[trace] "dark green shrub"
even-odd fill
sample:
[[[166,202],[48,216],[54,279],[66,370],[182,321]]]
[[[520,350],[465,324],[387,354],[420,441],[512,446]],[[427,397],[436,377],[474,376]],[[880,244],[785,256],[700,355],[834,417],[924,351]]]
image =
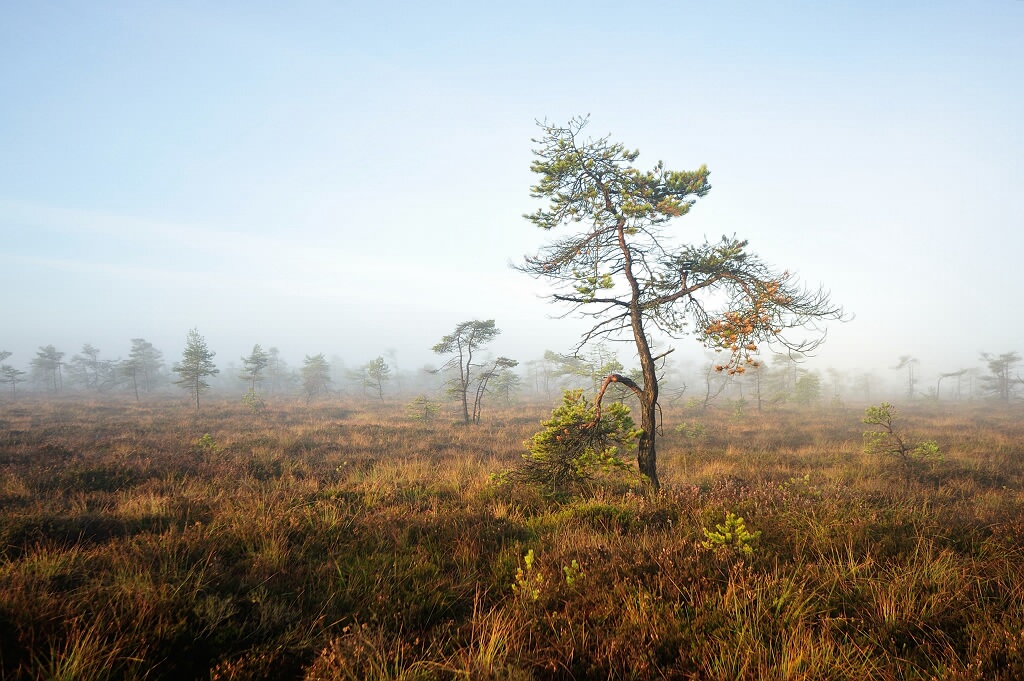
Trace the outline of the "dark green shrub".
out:
[[[604,408],[599,419],[595,407],[583,394],[581,390],[570,390],[563,393],[563,404],[553,410],[551,419],[542,422],[543,429],[534,435],[528,443],[528,452],[523,455],[523,462],[510,473],[512,481],[539,486],[552,496],[561,497],[588,492],[599,478],[631,474],[632,470],[620,455],[620,450],[633,450],[640,433],[630,415],[629,408],[617,402]]]

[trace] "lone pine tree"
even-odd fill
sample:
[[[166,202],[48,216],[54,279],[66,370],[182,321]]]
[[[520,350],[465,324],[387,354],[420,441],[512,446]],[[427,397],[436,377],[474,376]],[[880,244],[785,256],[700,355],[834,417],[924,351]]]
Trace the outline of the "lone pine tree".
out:
[[[706,165],[692,171],[668,171],[660,161],[649,171],[633,166],[639,154],[605,138],[581,139],[588,118],[573,118],[565,127],[542,123],[531,171],[540,176],[531,196],[546,201],[546,206],[524,217],[546,231],[568,225],[568,233],[551,241],[517,268],[551,283],[555,290],[551,299],[594,321],[576,349],[593,340],[625,334],[634,342],[642,373],[642,382],[614,372],[606,376],[597,396],[598,418],[602,396],[611,382],[626,385],[639,399],[641,432],[636,454],[640,472],[657,488],[656,427],[659,394],[658,362],[673,349],[656,351],[653,331],[673,339],[691,333],[708,347],[732,353],[716,370],[736,374],[753,364],[760,343],[775,341],[793,350],[808,350],[821,340],[794,341],[784,336],[785,332],[823,318],[841,318],[841,310],[831,304],[825,290],[805,290],[786,272],[775,272],[746,250],[748,242],[724,236],[720,241],[674,246],[667,241],[667,226],[673,219],[686,215],[696,200],[710,191]]]
[[[213,362],[214,353],[208,349],[205,339],[200,335],[197,329],[191,329],[188,333],[186,346],[183,352],[182,361],[173,367],[173,371],[179,374],[180,379],[174,383],[189,390],[195,401],[196,410],[199,410],[200,394],[209,389],[209,385],[204,378],[220,373]]]

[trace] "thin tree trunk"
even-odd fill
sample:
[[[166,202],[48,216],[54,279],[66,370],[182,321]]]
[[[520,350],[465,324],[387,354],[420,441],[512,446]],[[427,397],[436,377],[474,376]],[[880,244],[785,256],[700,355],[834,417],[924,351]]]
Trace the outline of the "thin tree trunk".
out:
[[[617,227],[618,245],[623,255],[623,271],[631,290],[631,298],[629,306],[630,323],[640,360],[644,383],[640,397],[641,421],[642,432],[638,441],[637,460],[640,473],[647,478],[653,489],[657,491],[660,487],[657,471],[656,440],[656,414],[659,389],[655,361],[643,325],[643,318],[639,302],[641,298],[640,287],[632,271],[633,255],[626,242],[625,233],[626,219],[620,216]],[[611,203],[606,191],[605,198],[607,206],[611,209]]]
[[[465,359],[465,363],[463,366],[463,353],[460,340],[459,348],[461,387],[461,393],[464,422],[465,426],[471,423],[468,400],[468,392],[470,388],[470,370],[472,358],[472,352],[470,348],[468,351],[468,358]]]
[[[612,383],[621,383],[631,390],[637,397],[640,402],[642,432],[638,441],[638,467],[640,471],[655,491],[660,488],[660,482],[657,474],[655,440],[657,423],[657,401],[650,401],[649,392],[646,385],[642,388],[629,378],[618,374],[610,374],[604,380],[595,399],[595,420],[601,417],[602,400],[608,387]]]
[[[638,466],[642,475],[646,476],[652,487],[656,491],[661,488],[657,472],[657,463],[655,441],[657,424],[656,419],[657,402],[647,402],[647,398],[641,403],[641,428],[643,432],[640,436],[638,442]]]

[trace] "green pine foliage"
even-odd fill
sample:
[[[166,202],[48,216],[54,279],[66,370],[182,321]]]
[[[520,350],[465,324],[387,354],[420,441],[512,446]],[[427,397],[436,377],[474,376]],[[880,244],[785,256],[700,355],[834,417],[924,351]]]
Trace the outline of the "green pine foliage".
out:
[[[754,545],[761,535],[760,531],[750,532],[746,526],[744,518],[728,510],[725,517],[725,521],[716,525],[714,530],[702,529],[705,539],[700,543],[704,549],[716,551],[721,549],[743,557],[751,557],[754,553]]]
[[[242,357],[243,369],[238,377],[251,383],[251,389],[255,392],[258,383],[262,381],[262,371],[270,365],[270,355],[260,347],[257,343],[249,356]]]
[[[301,372],[302,381],[307,403],[321,395],[329,394],[331,381],[330,370],[330,365],[323,352],[313,356],[306,355]]]
[[[189,390],[195,401],[195,408],[199,410],[200,394],[208,390],[209,385],[204,378],[220,373],[212,360],[216,353],[209,350],[205,339],[199,333],[197,329],[193,328],[188,333],[186,346],[183,352],[182,361],[173,368],[174,372],[179,374],[180,378],[175,384]]]
[[[621,458],[621,452],[635,449],[640,432],[635,426],[628,407],[620,403],[612,403],[604,408],[599,419],[594,404],[584,396],[582,390],[568,390],[563,392],[563,403],[554,409],[549,420],[542,422],[543,429],[535,434],[528,443],[528,451],[523,456],[523,461],[512,473],[512,479],[518,482],[536,485],[555,498],[588,492],[599,478],[615,475],[630,475],[633,469]]]
[[[912,441],[894,427],[893,423],[897,417],[896,409],[890,403],[883,403],[878,406],[869,406],[862,421],[864,424],[879,426],[880,430],[866,431],[863,435],[865,453],[891,456],[906,464],[940,461],[942,457],[941,452],[936,442],[932,440]]]

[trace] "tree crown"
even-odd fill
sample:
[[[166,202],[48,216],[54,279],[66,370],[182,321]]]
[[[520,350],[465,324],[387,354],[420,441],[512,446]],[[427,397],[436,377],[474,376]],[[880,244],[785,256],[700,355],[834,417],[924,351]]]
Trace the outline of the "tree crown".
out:
[[[491,319],[486,321],[476,320],[465,321],[458,324],[452,333],[444,336],[439,342],[432,347],[433,352],[443,355],[461,351],[472,351],[485,345],[498,336],[501,332],[495,325],[495,320]]]
[[[670,220],[686,214],[695,201],[710,190],[706,165],[694,171],[670,171],[660,161],[650,170],[640,170],[633,165],[639,154],[605,138],[583,139],[581,133],[588,119],[575,117],[566,127],[541,124],[542,133],[531,169],[541,176],[531,195],[548,201],[546,207],[524,217],[546,231],[567,223],[581,228],[553,240],[533,256],[527,256],[520,270],[552,281],[555,289],[551,299],[569,305],[566,314],[575,313],[596,320],[576,349],[597,337],[613,337],[630,329],[636,337],[635,321],[648,322],[670,338],[692,333],[709,348],[731,352],[731,359],[720,369],[742,373],[762,342],[776,342],[795,351],[810,351],[820,340],[790,339],[786,330],[809,327],[818,318],[841,318],[841,309],[831,305],[825,291],[803,289],[789,272],[775,272],[747,250],[747,242],[725,235],[718,241],[672,247],[664,233]]]

